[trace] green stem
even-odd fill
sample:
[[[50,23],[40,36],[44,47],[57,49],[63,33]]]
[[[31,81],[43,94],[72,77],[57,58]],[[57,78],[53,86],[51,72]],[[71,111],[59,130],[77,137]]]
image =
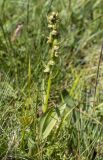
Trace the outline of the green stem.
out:
[[[47,88],[46,96],[45,96],[43,108],[42,107],[43,112],[46,112],[48,108],[48,101],[50,96],[51,82],[51,74],[49,73],[48,83]]]

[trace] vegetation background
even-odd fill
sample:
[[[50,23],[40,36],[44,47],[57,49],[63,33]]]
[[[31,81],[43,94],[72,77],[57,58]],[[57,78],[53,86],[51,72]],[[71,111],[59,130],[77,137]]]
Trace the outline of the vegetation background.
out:
[[[67,160],[103,160],[103,80],[103,72],[102,68],[103,64],[102,48],[103,38],[103,0],[24,0],[0,0],[0,159],[5,160]],[[47,111],[44,114],[42,109],[43,101],[46,95],[46,87],[48,84],[48,76],[44,73],[44,69],[50,57],[49,52],[49,46],[47,43],[47,37],[49,36],[49,32],[47,18],[52,11],[57,12],[59,17],[58,26],[59,56],[57,61],[53,70],[53,77],[51,85]]]

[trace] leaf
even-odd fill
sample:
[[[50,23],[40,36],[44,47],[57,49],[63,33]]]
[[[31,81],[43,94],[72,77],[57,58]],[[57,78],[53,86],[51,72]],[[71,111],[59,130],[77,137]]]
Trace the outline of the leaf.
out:
[[[43,115],[40,120],[40,135],[42,138],[43,139],[47,138],[49,134],[50,134],[52,130],[58,122],[60,122],[61,119],[62,121],[61,123],[65,121],[66,119],[76,106],[73,99],[69,96],[66,96],[64,99],[64,101],[65,103],[61,105],[55,110],[52,108],[47,112],[44,114]],[[58,125],[59,127],[59,124]]]
[[[59,120],[58,115],[52,108],[51,110],[43,115],[43,117],[41,117],[40,122],[40,136],[44,139],[49,135],[53,128]],[[66,107],[66,104],[62,104],[64,105],[60,106],[59,111],[60,109],[60,113],[61,115],[64,111]]]

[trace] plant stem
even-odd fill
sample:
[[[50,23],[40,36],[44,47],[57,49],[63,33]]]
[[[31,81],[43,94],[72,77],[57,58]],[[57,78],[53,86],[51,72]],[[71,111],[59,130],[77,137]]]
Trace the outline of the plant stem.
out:
[[[43,108],[43,112],[46,112],[48,108],[48,101],[50,96],[51,82],[51,73],[49,73],[48,81],[46,95],[45,96]]]

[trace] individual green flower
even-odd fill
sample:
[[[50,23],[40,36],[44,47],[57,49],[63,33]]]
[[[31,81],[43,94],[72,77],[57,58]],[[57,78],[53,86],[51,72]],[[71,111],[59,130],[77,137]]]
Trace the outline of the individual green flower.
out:
[[[51,60],[47,63],[51,66],[55,65],[55,62],[52,60]]]
[[[53,46],[54,51],[58,51],[59,47],[60,46],[57,45]]]
[[[54,28],[52,24],[48,24],[48,28],[53,29]]]
[[[56,58],[59,57],[59,52],[56,51],[54,55]]]
[[[51,35],[55,36],[59,35],[58,34],[57,30],[52,30]]]
[[[55,24],[58,19],[58,13],[52,12],[50,16],[47,17],[48,23],[51,24]]]
[[[50,68],[49,65],[47,65],[44,70],[44,73],[49,73],[50,72]]]
[[[48,39],[47,42],[48,44],[52,44],[53,42],[53,38],[51,34],[50,36],[46,38]]]

